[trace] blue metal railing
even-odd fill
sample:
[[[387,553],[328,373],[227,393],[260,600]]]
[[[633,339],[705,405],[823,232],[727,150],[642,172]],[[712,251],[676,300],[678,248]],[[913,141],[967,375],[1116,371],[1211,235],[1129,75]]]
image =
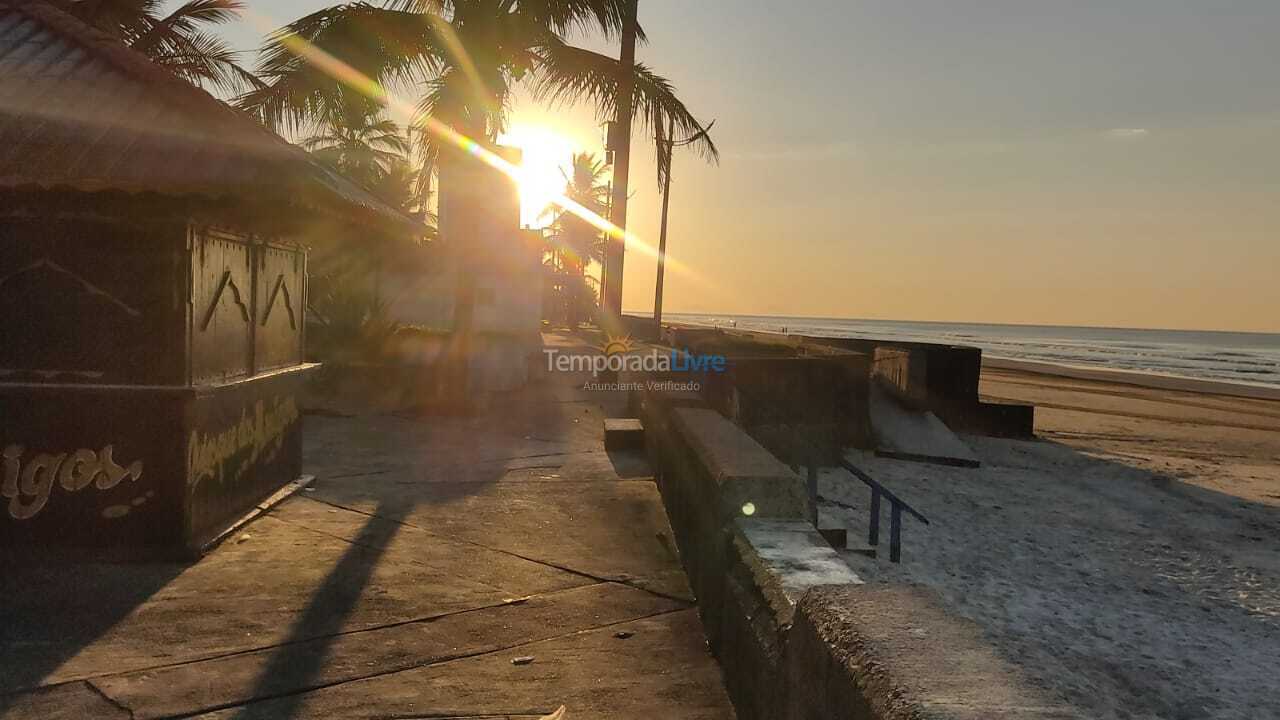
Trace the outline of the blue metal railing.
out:
[[[881,498],[890,502],[890,560],[894,563],[901,563],[901,547],[902,515],[904,511],[926,525],[930,524],[928,519],[864,471],[841,457],[837,464],[851,473],[871,489],[871,499],[868,538],[868,545],[878,548],[880,535]],[[818,473],[819,459],[823,454],[821,449],[795,426],[794,422],[775,413],[772,419],[776,425],[787,429],[792,449],[788,463],[798,474],[802,465],[807,467],[806,485],[813,512],[812,523],[818,527]],[[742,395],[742,388],[736,388]]]
[[[890,527],[890,561],[898,564],[901,560],[901,531],[903,510],[924,524],[929,525],[929,520],[865,472],[842,458],[839,462],[841,466],[871,488],[871,496],[868,543],[874,547],[879,545],[881,505],[881,498],[887,499],[891,504]]]

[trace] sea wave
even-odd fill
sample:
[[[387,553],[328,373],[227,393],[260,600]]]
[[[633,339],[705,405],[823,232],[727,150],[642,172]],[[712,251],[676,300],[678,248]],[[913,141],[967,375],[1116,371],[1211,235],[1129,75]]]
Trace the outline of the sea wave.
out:
[[[1280,386],[1280,335],[1271,334],[1081,328],[1049,326],[1015,326],[792,318],[776,317],[668,315],[673,321],[750,330],[821,336],[973,345],[993,356],[1087,367],[1091,366],[1196,378]]]

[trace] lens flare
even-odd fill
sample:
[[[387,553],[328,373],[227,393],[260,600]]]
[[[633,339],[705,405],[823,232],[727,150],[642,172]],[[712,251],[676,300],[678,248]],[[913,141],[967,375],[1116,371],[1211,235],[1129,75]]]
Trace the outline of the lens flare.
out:
[[[420,127],[443,142],[453,145],[479,161],[502,172],[522,187],[523,174],[520,168],[486,148],[478,142],[437,119],[420,114],[414,105],[390,92],[380,83],[357,70],[344,61],[296,35],[285,35],[280,41],[287,49],[340,82],[372,99],[395,114],[413,118]],[[577,216],[611,238],[622,239],[625,249],[638,251],[652,259],[658,259],[658,250],[634,234],[625,230],[558,191],[549,198],[549,202]],[[448,22],[433,23],[464,72],[476,83],[479,78],[471,61],[450,27],[447,33],[441,32],[440,26],[448,26]],[[683,264],[675,260],[668,254],[665,260],[667,269],[686,275],[704,285],[710,284]],[[267,28],[273,27],[264,17],[255,13],[245,13],[248,19]]]

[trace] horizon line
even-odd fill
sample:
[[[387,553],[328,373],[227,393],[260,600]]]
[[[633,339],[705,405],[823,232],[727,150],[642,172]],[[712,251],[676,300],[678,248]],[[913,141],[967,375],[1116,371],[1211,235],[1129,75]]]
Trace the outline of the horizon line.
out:
[[[980,325],[1012,327],[1139,331],[1255,335],[1280,336],[1280,328],[1273,330],[1237,330],[1118,326],[1098,325],[1041,324],[1026,322],[990,322],[943,320],[915,320],[804,315],[787,315],[685,311],[664,311],[662,316],[682,315],[722,316],[732,318],[754,318],[866,322],[881,323],[908,323],[942,325]],[[631,315],[641,317],[652,317],[652,311],[623,310],[623,315]]]

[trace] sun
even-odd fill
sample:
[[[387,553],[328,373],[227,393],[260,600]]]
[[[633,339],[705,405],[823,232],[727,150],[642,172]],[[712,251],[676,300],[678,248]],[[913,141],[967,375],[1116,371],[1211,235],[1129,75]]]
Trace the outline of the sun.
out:
[[[517,177],[521,201],[521,225],[540,228],[551,220],[545,211],[554,199],[564,192],[566,182],[560,168],[570,166],[573,154],[579,150],[579,145],[566,136],[547,127],[525,124],[515,124],[499,137],[499,144],[519,148],[522,153],[521,166]]]

